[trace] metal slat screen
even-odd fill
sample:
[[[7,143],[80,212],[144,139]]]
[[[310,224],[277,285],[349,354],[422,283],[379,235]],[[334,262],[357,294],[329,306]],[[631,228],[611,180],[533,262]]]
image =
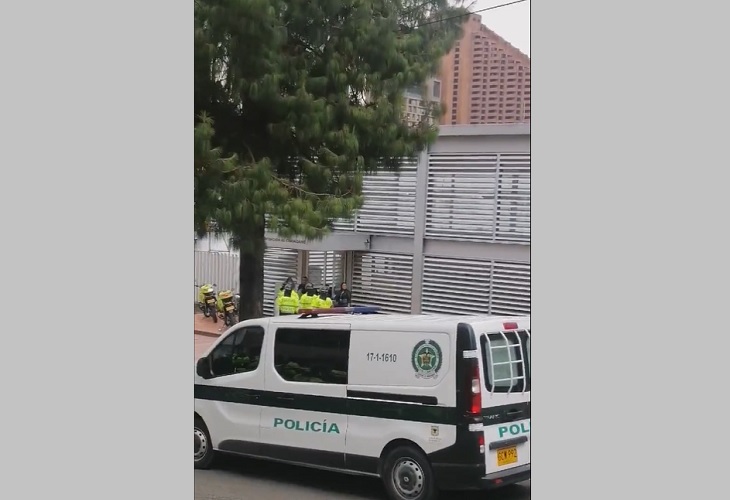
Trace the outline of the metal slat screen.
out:
[[[496,209],[496,189],[497,155],[493,154],[477,155],[453,154],[431,154],[429,158],[429,167],[425,234],[427,238],[469,241],[483,241],[492,239]]]
[[[459,259],[429,256],[424,257],[424,281],[422,311],[426,313],[449,314],[471,314],[482,313],[498,315],[503,314],[530,314],[530,263],[511,263],[487,260]]]
[[[382,171],[377,173],[365,176],[363,183],[364,204],[357,213],[353,220],[340,220],[335,222],[334,226],[335,230],[364,232],[369,234],[400,235],[406,236],[414,234],[417,160],[410,159],[405,161],[397,172]]]
[[[530,264],[524,263],[511,263],[495,261],[493,265],[491,308],[491,314],[500,315],[513,315],[530,314],[531,288]]]
[[[530,154],[498,154],[429,154],[429,167],[425,234],[427,238],[463,241],[517,243],[530,244]]]
[[[354,258],[353,281],[351,288],[353,305],[374,305],[381,306],[384,311],[403,313],[408,313],[411,309],[412,266],[413,262],[412,256],[404,255],[372,253],[357,253]]]
[[[309,253],[309,258],[307,276],[317,287],[325,286],[332,286],[334,291],[338,289],[339,283],[343,281],[342,253],[330,251],[326,252],[318,251],[313,251]]]
[[[295,250],[275,248],[271,248],[266,250],[264,257],[264,301],[263,308],[265,316],[272,316],[274,312],[274,301],[276,296],[276,292],[287,277],[296,277],[298,260],[298,252]]]
[[[230,289],[238,292],[239,272],[239,257],[237,253],[201,251],[195,251],[194,263],[195,281],[195,285],[202,285],[208,283],[217,285],[217,290],[220,291]],[[194,300],[196,303],[199,290],[194,288]]]
[[[495,230],[495,240],[501,242],[524,243],[530,243],[530,154],[501,154],[499,158],[499,176]]]

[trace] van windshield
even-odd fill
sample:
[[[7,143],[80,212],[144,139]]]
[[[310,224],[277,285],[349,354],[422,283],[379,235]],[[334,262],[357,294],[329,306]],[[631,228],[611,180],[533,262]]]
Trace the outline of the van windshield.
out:
[[[523,331],[517,332],[505,332],[504,336],[500,334],[485,334],[481,336],[482,359],[484,368],[485,384],[488,390],[494,392],[508,392],[523,391],[525,383],[528,391],[530,386],[530,337]]]

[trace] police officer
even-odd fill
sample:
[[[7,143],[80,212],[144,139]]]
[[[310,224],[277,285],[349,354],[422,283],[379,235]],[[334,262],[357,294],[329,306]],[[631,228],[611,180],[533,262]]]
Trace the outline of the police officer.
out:
[[[314,299],[313,307],[319,309],[325,309],[332,308],[333,304],[332,300],[329,295],[329,288],[325,285],[320,291],[319,295]]]
[[[297,292],[300,296],[305,294],[306,292],[306,287],[308,284],[311,285],[311,283],[309,283],[308,277],[304,276],[302,279],[301,283],[299,284],[297,288]]]
[[[305,286],[305,290],[304,294],[300,298],[300,309],[310,309],[314,307],[314,303],[317,296],[316,292],[311,282],[307,282]]]
[[[286,284],[294,285],[294,280],[292,277],[288,277],[282,284],[279,289],[277,293],[277,297],[279,297],[283,295]]]
[[[299,307],[299,298],[297,293],[292,290],[292,284],[287,282],[284,286],[284,289],[282,295],[278,296],[276,300],[276,304],[280,315],[297,314]]]

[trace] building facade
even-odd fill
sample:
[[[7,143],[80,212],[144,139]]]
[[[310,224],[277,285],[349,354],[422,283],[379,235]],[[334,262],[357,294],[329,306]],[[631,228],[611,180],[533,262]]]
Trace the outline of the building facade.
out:
[[[414,87],[407,90],[404,96],[404,115],[405,119],[410,126],[415,126],[425,118],[432,122],[432,118],[431,110],[433,106],[439,106],[441,99],[441,83],[440,79],[435,77],[427,80],[422,87]]]
[[[510,125],[443,126],[436,142],[416,160],[406,165],[397,173],[382,173],[368,177],[364,183],[365,204],[352,220],[336,222],[334,231],[321,241],[286,240],[270,235],[265,258],[265,312],[272,315],[275,290],[289,276],[307,276],[317,285],[337,285],[342,281],[348,282],[355,304],[380,305],[384,310],[407,313],[445,313],[530,314],[530,129],[528,124]],[[197,242],[195,277],[197,283],[214,281],[225,287],[237,287],[237,255],[209,242]]]
[[[531,113],[530,104],[531,85],[530,72],[530,58],[498,35],[483,25],[479,15],[471,14],[463,26],[463,35],[453,48],[441,61],[440,78],[442,90],[442,102],[447,108],[440,121],[444,125],[473,124],[520,123],[529,122]]]

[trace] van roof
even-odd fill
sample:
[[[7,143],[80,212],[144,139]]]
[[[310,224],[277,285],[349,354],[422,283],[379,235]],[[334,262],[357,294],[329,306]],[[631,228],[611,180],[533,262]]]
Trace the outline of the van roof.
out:
[[[454,315],[420,314],[416,315],[406,314],[327,314],[319,316],[303,318],[298,315],[277,316],[269,319],[273,325],[308,325],[333,323],[348,324],[354,329],[368,330],[372,328],[383,329],[395,329],[402,328],[406,322],[410,325],[409,330],[416,326],[421,331],[448,330],[455,330],[458,324],[463,323],[471,324],[478,331],[498,331],[502,329],[502,324],[506,322],[517,322],[521,328],[529,328],[530,316],[504,316],[474,315],[464,316]]]

